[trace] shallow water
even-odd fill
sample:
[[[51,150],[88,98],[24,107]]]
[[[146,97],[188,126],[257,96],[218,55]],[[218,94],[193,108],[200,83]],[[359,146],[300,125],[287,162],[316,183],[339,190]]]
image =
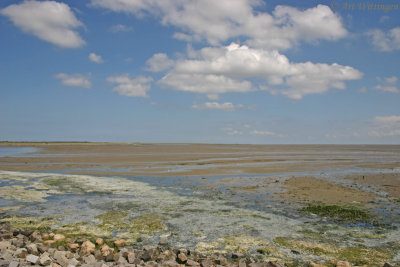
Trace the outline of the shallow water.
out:
[[[14,157],[19,156],[17,157],[26,156],[23,154],[33,153],[37,152],[39,149],[31,147],[9,147],[3,146],[5,147],[0,147],[0,157]]]

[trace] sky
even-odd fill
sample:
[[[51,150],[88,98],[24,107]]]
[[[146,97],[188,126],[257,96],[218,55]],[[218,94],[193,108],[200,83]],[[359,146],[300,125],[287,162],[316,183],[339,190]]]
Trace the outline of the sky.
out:
[[[23,1],[1,0],[0,6],[0,141],[78,141],[275,144],[400,144],[400,11],[398,1],[341,1],[185,0],[115,0]]]

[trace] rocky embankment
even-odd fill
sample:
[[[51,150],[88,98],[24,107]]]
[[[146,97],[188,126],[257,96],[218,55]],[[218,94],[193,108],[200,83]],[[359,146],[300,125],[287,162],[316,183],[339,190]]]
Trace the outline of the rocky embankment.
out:
[[[159,243],[157,247],[137,248],[132,246],[128,246],[124,240],[120,240],[110,241],[99,238],[95,240],[90,240],[78,238],[68,238],[61,234],[47,233],[42,233],[38,231],[14,228],[8,225],[0,225],[0,266],[18,267],[27,266],[46,266],[57,267],[92,266],[97,267],[120,266],[167,266],[171,267],[180,266],[200,266],[204,267],[219,266],[257,267],[259,266],[278,267],[289,266],[282,262],[260,262],[256,259],[243,254],[235,253],[227,255],[203,255],[197,252],[184,249],[178,249],[171,247],[166,243]],[[340,261],[334,261],[323,265],[315,263],[305,263],[300,265],[313,267],[326,266],[351,267],[351,263]],[[391,267],[391,264],[385,263],[382,267]],[[296,266],[297,264],[290,265]]]

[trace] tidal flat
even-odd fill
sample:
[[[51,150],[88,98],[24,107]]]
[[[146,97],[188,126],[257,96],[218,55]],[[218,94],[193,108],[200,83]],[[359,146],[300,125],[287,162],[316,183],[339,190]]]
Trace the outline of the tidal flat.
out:
[[[165,241],[176,247],[197,250],[203,253],[226,253],[237,252],[268,260],[278,259],[288,263],[313,261],[327,263],[332,259],[343,260],[359,265],[380,266],[385,262],[400,263],[400,146],[292,146],[286,145],[278,146],[166,144],[26,143],[2,144],[7,147],[27,147],[36,149],[24,154],[10,154],[0,157],[0,223],[7,223],[17,227],[60,233],[68,236],[101,237],[109,239],[125,239],[130,244],[138,246],[150,246]]]

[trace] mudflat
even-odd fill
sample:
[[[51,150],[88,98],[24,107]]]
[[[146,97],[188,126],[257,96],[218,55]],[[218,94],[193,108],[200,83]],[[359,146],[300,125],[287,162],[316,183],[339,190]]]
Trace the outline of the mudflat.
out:
[[[400,145],[233,145],[187,144],[91,143],[1,143],[0,148],[35,148],[35,150],[18,154],[11,154],[0,157],[0,222],[34,230],[38,229],[68,235],[72,239],[83,236],[91,240],[100,237],[112,240],[121,239],[137,246],[153,246],[163,241],[177,247],[191,249],[207,254],[214,253],[225,254],[235,252],[246,254],[263,261],[280,259],[288,265],[313,261],[328,266],[331,259],[344,260],[356,265],[381,266],[386,262],[400,263]]]

